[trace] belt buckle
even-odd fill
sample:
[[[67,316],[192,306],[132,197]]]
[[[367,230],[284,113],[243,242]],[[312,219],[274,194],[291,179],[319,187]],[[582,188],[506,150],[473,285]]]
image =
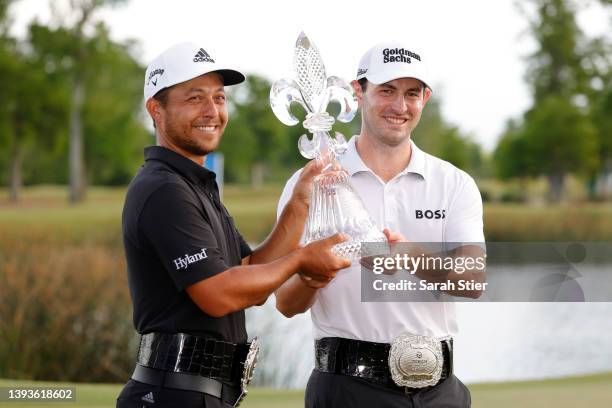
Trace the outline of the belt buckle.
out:
[[[407,334],[396,337],[391,345],[388,362],[392,378],[396,385],[401,387],[418,388],[422,388],[436,385],[439,381],[441,377],[444,362],[441,344],[439,340],[428,336],[410,335]]]
[[[246,396],[248,392],[247,388],[252,379],[257,362],[257,357],[260,349],[260,345],[258,337],[254,337],[250,345],[249,350],[245,359],[243,371],[240,383],[241,392],[234,405],[234,407],[238,407],[242,401]]]

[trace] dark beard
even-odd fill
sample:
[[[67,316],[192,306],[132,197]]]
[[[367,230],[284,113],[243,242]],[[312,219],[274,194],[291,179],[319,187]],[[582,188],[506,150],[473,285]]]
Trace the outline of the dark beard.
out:
[[[201,156],[206,156],[213,151],[204,148],[196,143],[192,140],[186,139],[181,139],[178,145],[184,150],[194,155]]]
[[[172,138],[170,138],[176,145],[176,146],[189,153],[196,156],[205,156],[215,150],[207,149],[197,143],[197,141],[190,138],[188,136],[182,135],[180,128],[176,129],[172,124],[172,120],[167,120],[165,124],[165,128],[168,134],[168,136],[172,135]]]

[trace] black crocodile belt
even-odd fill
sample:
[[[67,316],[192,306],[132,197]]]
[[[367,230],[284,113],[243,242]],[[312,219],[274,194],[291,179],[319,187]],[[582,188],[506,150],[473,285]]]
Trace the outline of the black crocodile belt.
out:
[[[413,388],[401,387],[395,384],[392,378],[388,363],[391,344],[370,342],[336,337],[327,337],[315,341],[315,368],[320,371],[357,377],[386,387],[399,392],[408,393],[420,391],[432,387],[422,388]],[[444,362],[440,382],[452,375],[452,360],[453,356],[452,345],[452,339],[441,341]]]
[[[151,333],[142,335],[138,355],[138,365],[160,370],[188,374],[195,374],[203,377],[212,378],[227,383],[237,383],[242,376],[243,364],[249,349],[249,344],[235,344],[206,337],[180,333]]]

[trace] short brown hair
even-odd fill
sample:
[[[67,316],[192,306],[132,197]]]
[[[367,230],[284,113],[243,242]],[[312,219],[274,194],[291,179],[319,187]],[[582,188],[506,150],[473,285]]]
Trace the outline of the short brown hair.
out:
[[[368,81],[367,78],[364,77],[360,79],[359,78],[358,82],[361,88],[362,92],[365,92],[366,90]]]
[[[155,99],[164,107],[166,106],[168,98],[168,96],[170,88],[165,88],[160,91],[156,93],[153,97]]]
[[[165,108],[167,103],[169,91],[171,87],[167,88],[165,88],[156,93],[152,98],[159,102],[161,106]],[[152,120],[153,122],[153,126],[156,130],[156,125],[154,120]]]

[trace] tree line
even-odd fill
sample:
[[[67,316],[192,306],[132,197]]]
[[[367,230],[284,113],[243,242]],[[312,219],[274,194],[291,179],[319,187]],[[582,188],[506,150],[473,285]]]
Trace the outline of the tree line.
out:
[[[516,2],[528,24],[530,33],[536,41],[536,50],[527,57],[527,71],[525,77],[532,95],[532,106],[520,117],[508,121],[506,128],[495,149],[493,157],[498,176],[503,179],[516,178],[523,180],[533,177],[545,176],[549,182],[549,201],[559,201],[562,197],[566,176],[570,174],[577,175],[588,181],[590,198],[596,198],[598,185],[612,175],[612,44],[609,29],[605,35],[597,38],[587,38],[577,23],[576,13],[590,3],[562,0],[532,0],[526,4]],[[610,0],[599,1],[610,20]]]
[[[69,200],[76,202],[83,199],[87,184],[122,184],[128,181],[137,166],[136,156],[141,154],[141,148],[150,137],[142,121],[142,86],[143,68],[133,56],[136,42],[117,43],[111,39],[108,26],[104,22],[95,20],[95,13],[99,8],[120,2],[116,0],[89,0],[57,1],[52,3],[54,19],[48,24],[42,24],[35,20],[29,24],[26,39],[17,39],[10,36],[10,20],[7,13],[13,0],[0,0],[0,75],[5,83],[0,90],[0,141],[3,147],[0,151],[1,175],[9,186],[10,198],[17,201],[22,184],[47,183],[69,184]]]
[[[30,22],[25,39],[11,36],[10,6],[19,0],[0,0],[0,98],[0,182],[7,186],[11,199],[17,201],[23,184],[65,184],[69,186],[69,199],[74,202],[83,200],[87,185],[126,185],[142,162],[142,147],[154,143],[153,131],[142,104],[142,84],[145,67],[138,59],[138,41],[117,42],[111,39],[109,25],[97,18],[97,10],[126,2],[119,0],[57,0],[50,3],[56,10],[50,23]],[[594,195],[597,179],[612,170],[612,88],[610,84],[610,38],[586,39],[575,21],[576,4],[568,0],[532,0],[523,7],[523,13],[539,49],[527,58],[528,66],[526,77],[532,91],[534,105],[522,117],[511,120],[492,155],[486,154],[472,138],[444,119],[439,100],[433,97],[424,111],[421,124],[413,134],[416,143],[426,151],[447,160],[477,176],[526,179],[546,175],[551,187],[551,200],[561,197],[565,176],[572,173],[591,181]],[[306,131],[301,126],[287,127],[275,118],[268,104],[269,79],[250,74],[246,83],[229,90],[230,120],[220,147],[225,156],[225,181],[258,184],[266,180],[281,181],[304,162],[297,150],[297,138]],[[359,132],[360,117],[347,124],[337,124],[333,127],[348,137]],[[600,0],[606,7],[611,2]]]

